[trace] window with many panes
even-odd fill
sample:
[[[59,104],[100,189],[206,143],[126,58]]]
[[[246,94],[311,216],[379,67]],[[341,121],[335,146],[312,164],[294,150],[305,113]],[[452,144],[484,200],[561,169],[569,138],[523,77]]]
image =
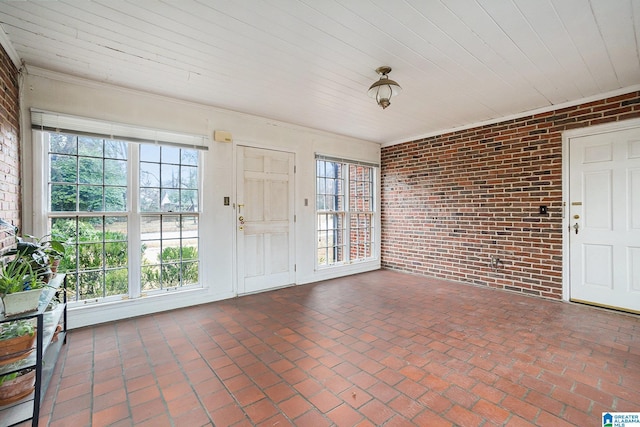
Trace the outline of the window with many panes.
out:
[[[374,211],[374,181],[376,168],[374,166],[330,158],[318,157],[316,161],[316,201],[317,223],[317,265],[321,267],[367,260],[373,258],[375,220]]]
[[[169,147],[140,145],[140,185],[141,234],[142,250],[141,285],[144,292],[160,289],[174,288],[198,283],[198,202],[199,196],[198,183],[198,151]]]
[[[148,292],[196,286],[199,281],[198,238],[199,208],[199,151],[195,149],[123,141],[106,138],[85,136],[72,133],[41,132],[47,150],[49,170],[48,179],[49,198],[48,207],[49,228],[53,236],[67,242],[67,249],[60,265],[61,270],[67,272],[67,281],[72,301],[105,301],[138,296]]]

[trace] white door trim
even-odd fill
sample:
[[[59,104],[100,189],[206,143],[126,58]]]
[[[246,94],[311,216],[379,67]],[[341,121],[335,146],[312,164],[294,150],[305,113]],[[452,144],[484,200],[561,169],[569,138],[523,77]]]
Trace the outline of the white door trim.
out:
[[[569,143],[572,138],[584,136],[590,136],[640,127],[640,118],[591,126],[569,130],[562,133],[562,191],[563,195],[562,206],[563,252],[562,299],[566,301],[570,300],[570,256],[569,235],[570,219],[568,214],[570,203],[569,148]]]

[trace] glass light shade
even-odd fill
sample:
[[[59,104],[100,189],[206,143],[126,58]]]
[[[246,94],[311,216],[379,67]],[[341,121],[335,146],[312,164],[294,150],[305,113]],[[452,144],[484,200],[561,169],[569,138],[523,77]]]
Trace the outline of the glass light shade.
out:
[[[368,91],[368,96],[375,98],[378,104],[384,109],[390,105],[390,98],[400,93],[401,89],[398,83],[388,78],[387,73],[392,70],[388,67],[382,67],[377,70],[381,75],[380,79],[371,85]]]
[[[389,99],[393,96],[398,95],[402,89],[397,82],[387,78],[388,77],[384,76],[382,78],[371,85],[368,91],[368,96],[375,98],[385,98]]]

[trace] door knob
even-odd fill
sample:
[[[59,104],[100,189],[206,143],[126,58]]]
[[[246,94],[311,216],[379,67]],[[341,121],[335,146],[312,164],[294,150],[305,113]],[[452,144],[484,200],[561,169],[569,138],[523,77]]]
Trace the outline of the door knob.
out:
[[[576,234],[578,234],[579,228],[579,224],[576,222],[572,227],[575,231]]]
[[[238,220],[241,222],[245,221],[244,220],[244,217],[243,216],[239,216]]]

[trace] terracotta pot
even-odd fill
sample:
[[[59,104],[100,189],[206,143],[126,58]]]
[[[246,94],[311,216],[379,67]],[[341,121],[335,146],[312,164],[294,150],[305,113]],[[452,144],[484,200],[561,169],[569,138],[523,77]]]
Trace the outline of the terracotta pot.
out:
[[[23,358],[30,354],[34,350],[33,345],[36,338],[35,332],[33,335],[24,335],[3,340],[0,340],[0,365],[14,362]]]
[[[35,370],[32,370],[25,374],[8,381],[6,381],[0,385],[0,405],[6,405],[15,402],[26,397],[34,391],[35,379]]]

